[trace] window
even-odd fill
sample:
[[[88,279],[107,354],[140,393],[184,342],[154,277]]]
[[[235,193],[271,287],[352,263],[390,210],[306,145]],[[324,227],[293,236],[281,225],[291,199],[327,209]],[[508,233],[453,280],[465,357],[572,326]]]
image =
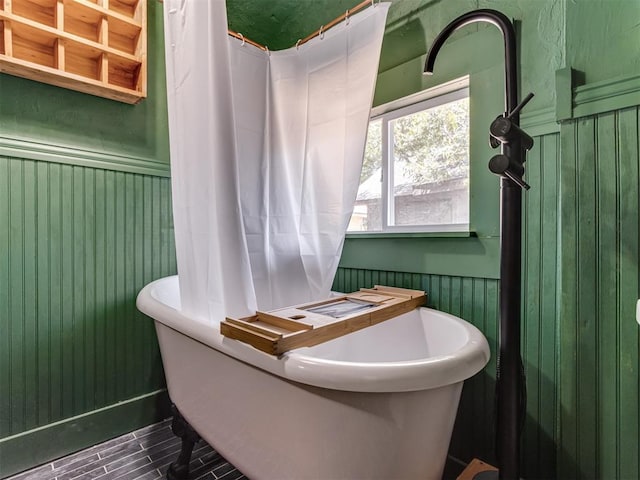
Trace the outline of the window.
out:
[[[369,128],[358,196],[347,232],[439,232],[468,230],[469,218],[469,99],[467,78],[433,90],[394,103],[374,109]]]

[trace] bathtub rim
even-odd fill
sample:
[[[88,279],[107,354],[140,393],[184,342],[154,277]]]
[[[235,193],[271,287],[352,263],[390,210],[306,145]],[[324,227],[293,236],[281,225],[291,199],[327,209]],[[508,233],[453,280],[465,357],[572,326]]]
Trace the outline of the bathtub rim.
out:
[[[306,348],[296,349],[277,357],[264,353],[245,343],[225,337],[216,328],[193,319],[169,305],[154,297],[152,292],[158,287],[174,281],[177,286],[177,274],[156,280],[146,285],[138,294],[136,305],[141,312],[173,330],[237,360],[291,381],[328,389],[359,392],[403,392],[423,390],[445,386],[463,381],[481,371],[489,361],[490,353],[486,338],[475,326],[456,316],[425,307],[419,307],[420,314],[438,315],[462,326],[468,334],[468,341],[460,348],[450,353],[423,359],[385,362],[358,362],[326,359],[306,354]]]

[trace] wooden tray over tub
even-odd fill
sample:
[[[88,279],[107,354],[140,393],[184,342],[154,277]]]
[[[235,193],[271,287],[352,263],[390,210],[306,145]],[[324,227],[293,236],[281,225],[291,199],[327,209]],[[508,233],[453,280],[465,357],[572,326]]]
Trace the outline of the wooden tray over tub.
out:
[[[239,319],[226,318],[221,324],[221,333],[225,336],[245,342],[264,352],[274,355],[278,355],[295,348],[312,346],[376,324],[410,311],[426,303],[425,291],[375,285],[372,289],[365,289],[349,294],[332,298],[322,301],[264,312],[257,311],[255,316]]]

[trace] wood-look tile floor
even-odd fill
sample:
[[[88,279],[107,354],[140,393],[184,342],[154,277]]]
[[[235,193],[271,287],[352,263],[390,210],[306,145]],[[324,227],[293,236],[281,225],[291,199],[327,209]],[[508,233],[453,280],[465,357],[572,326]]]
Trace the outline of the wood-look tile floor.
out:
[[[35,468],[5,479],[8,480],[153,480],[166,478],[166,471],[170,463],[176,460],[181,448],[181,441],[171,432],[171,419],[141,429]],[[248,480],[234,466],[229,463],[201,439],[195,446],[190,465],[190,480]]]

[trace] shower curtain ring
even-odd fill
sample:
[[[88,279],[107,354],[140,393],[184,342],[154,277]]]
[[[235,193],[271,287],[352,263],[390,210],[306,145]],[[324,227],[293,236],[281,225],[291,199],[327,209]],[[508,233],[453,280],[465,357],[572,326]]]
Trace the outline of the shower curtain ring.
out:
[[[295,45],[297,51],[299,48],[299,44],[300,46],[301,39],[298,39]]]
[[[323,28],[324,30],[324,25],[322,25],[321,27],[320,25],[319,33],[319,37],[321,40],[324,39],[324,33]]]
[[[348,8],[345,13],[345,25],[349,25],[350,21],[350,20],[349,16],[350,12]]]
[[[246,42],[245,43],[245,39],[244,36],[240,33],[237,34],[241,37],[242,42],[241,45],[242,46],[244,46]]]

